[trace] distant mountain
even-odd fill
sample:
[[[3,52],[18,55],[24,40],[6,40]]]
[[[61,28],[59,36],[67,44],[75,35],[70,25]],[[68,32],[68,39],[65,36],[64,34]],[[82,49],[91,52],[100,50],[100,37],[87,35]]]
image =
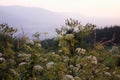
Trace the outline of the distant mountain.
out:
[[[46,37],[49,38],[54,37],[55,35],[55,28],[60,28],[62,24],[63,26],[65,22],[65,21],[67,18],[71,18],[76,19],[82,22],[82,24],[91,23],[95,24],[99,27],[101,27],[113,25],[120,25],[120,19],[100,18],[102,17],[88,17],[84,15],[77,13],[58,13],[50,11],[45,9],[35,7],[31,7],[15,6],[0,6],[0,23],[6,23],[10,25],[10,26],[17,27],[21,32],[21,26],[27,34],[30,35],[36,32],[41,32],[39,33],[47,32],[49,33]],[[46,36],[40,36],[43,38],[46,38],[44,37]]]
[[[41,33],[46,32],[50,33],[48,35],[48,37],[52,37],[55,36],[55,28],[59,28],[63,23],[64,25],[64,20],[66,19],[65,16],[61,15],[58,13],[53,12],[40,8],[27,7],[15,6],[0,6],[0,23],[6,23],[14,27],[17,27],[19,30],[22,26],[24,30],[29,36],[32,33],[39,32]]]

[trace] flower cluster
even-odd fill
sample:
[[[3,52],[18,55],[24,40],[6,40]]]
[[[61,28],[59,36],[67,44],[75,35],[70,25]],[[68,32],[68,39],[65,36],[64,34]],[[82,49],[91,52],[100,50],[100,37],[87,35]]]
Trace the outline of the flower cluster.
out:
[[[72,34],[66,34],[65,39],[68,40],[72,40],[74,37],[74,35]]]
[[[6,62],[5,58],[1,57],[0,60],[0,62],[4,63],[5,62]]]
[[[76,48],[76,50],[75,50],[79,55],[84,54],[85,54],[86,50],[82,48]]]
[[[55,63],[54,62],[50,62],[46,64],[47,69],[48,69],[52,68]]]
[[[63,79],[64,80],[75,80],[72,75],[65,75]]]
[[[63,35],[59,34],[54,40],[56,41],[61,40],[64,38]]]
[[[33,70],[40,72],[42,72],[43,71],[43,67],[42,67],[39,65],[35,65],[33,68]]]
[[[91,55],[89,56],[84,57],[90,60],[92,64],[97,64],[98,62],[97,58],[94,56]]]

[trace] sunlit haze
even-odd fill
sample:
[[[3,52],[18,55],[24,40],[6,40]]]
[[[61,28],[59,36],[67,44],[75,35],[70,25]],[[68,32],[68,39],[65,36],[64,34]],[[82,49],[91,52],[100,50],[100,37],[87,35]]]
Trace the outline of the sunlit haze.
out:
[[[91,17],[99,17],[114,18],[120,18],[120,0],[0,0],[0,5],[6,6],[10,5],[14,6],[15,5],[23,6],[38,7],[50,10],[56,12],[65,12],[78,13]]]

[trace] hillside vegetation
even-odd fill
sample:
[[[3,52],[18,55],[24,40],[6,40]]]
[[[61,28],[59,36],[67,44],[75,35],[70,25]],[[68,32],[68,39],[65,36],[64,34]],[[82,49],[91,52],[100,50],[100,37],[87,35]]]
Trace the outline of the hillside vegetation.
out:
[[[87,23],[89,24],[84,25],[80,24],[77,20],[69,19],[65,20],[65,25],[60,28],[61,29],[56,29],[57,36],[53,39],[50,39],[42,41],[40,40],[40,36],[39,32],[33,34],[33,39],[29,39],[23,31],[22,35],[18,36],[14,36],[18,29],[15,29],[6,24],[0,24],[0,80],[120,80],[120,37],[119,35],[120,31],[120,27],[118,26],[108,28],[100,29],[96,29],[96,26],[92,24]]]

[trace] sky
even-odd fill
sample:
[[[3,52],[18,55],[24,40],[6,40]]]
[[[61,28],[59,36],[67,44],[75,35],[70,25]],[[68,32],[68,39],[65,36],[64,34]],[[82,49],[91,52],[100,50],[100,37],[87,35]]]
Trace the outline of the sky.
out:
[[[34,7],[38,7],[50,10],[56,12],[65,12],[78,13],[91,17],[99,17],[114,18],[120,18],[120,0],[0,0],[0,5],[5,6],[13,5],[11,6],[17,5],[21,6]]]

